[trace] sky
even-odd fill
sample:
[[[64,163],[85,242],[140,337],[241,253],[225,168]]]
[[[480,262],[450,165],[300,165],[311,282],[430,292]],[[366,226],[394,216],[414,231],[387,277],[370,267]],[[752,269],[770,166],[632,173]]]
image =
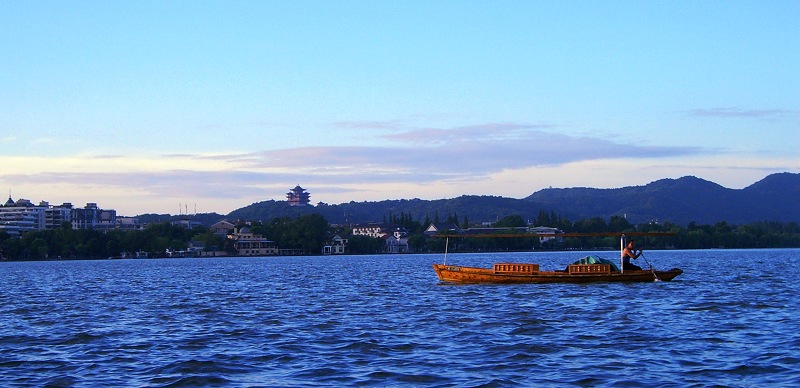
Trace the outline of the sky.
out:
[[[91,201],[120,215],[228,212],[260,201],[281,199],[298,184],[309,191],[312,201],[333,204],[391,199],[440,199],[472,194],[522,198],[547,187],[612,188],[643,185],[659,179],[694,176],[734,189],[741,189],[773,173],[800,171],[800,1],[310,1],[0,1],[0,185],[12,198],[82,206]]]

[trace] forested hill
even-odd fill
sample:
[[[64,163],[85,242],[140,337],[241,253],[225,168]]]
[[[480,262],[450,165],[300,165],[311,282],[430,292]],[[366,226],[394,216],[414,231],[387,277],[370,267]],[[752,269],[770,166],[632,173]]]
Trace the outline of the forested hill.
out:
[[[569,210],[583,218],[598,217],[607,218],[612,215],[626,215],[630,223],[638,224],[652,220],[667,221],[681,225],[696,222],[700,224],[712,224],[722,221],[734,224],[743,224],[760,221],[800,222],[800,174],[780,173],[771,175],[743,189],[729,189],[712,182],[689,176],[676,179],[662,179],[646,185],[613,189],[574,188],[562,189],[543,189],[524,199],[537,207]]]
[[[527,220],[536,220],[542,212],[552,214],[575,221],[595,217],[607,219],[614,215],[625,216],[633,225],[655,220],[683,225],[693,222],[700,224],[713,224],[723,221],[734,224],[745,224],[762,221],[800,222],[800,174],[780,173],[771,175],[743,189],[729,189],[712,182],[689,176],[677,179],[662,179],[646,185],[611,189],[578,188],[544,189],[522,199],[488,196],[463,196],[451,199],[429,200],[387,200],[375,202],[353,202],[335,205],[321,205],[292,208],[282,201],[264,201],[235,210],[226,217],[230,220],[257,220],[268,222],[277,217],[294,217],[304,214],[318,213],[324,216],[328,222],[336,224],[350,223],[379,222],[404,215],[419,221],[434,220],[437,216],[441,222],[454,214],[461,223],[466,216],[469,223],[492,222],[507,216],[518,215]]]
[[[445,221],[449,216],[456,215],[459,222],[463,222],[465,215],[470,223],[498,220],[508,215],[519,215],[526,219],[535,219],[540,209],[528,202],[518,199],[488,196],[462,196],[451,199],[429,200],[414,199],[408,200],[387,200],[375,202],[352,202],[335,205],[321,205],[298,207],[291,207],[282,201],[264,201],[233,211],[228,215],[228,219],[258,220],[267,222],[276,217],[295,217],[299,215],[317,213],[323,215],[329,223],[341,224],[389,221],[391,218],[405,216],[417,221]]]

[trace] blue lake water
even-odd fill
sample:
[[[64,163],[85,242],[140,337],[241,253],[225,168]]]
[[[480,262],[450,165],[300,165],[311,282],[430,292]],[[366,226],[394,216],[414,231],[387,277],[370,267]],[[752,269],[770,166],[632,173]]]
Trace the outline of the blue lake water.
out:
[[[542,385],[730,386],[797,385],[800,381],[800,278],[800,250],[760,250],[646,251],[645,256],[657,269],[682,268],[686,272],[673,281],[641,284],[440,285],[430,265],[443,259],[442,255],[404,255],[26,262],[0,262],[0,382],[5,386],[352,386],[519,386]],[[500,253],[496,254],[449,254],[447,263],[484,266],[497,262],[537,262],[544,269],[559,269],[588,253],[616,259],[617,252]]]

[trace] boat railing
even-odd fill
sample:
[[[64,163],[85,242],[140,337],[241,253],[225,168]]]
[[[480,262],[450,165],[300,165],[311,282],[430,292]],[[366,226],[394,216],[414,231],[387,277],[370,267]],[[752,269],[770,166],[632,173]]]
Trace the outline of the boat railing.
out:
[[[512,274],[525,274],[530,275],[539,272],[539,265],[530,263],[495,263],[493,268],[495,273]]]
[[[611,266],[608,264],[572,264],[568,266],[568,273],[572,275],[573,274],[611,274]]]

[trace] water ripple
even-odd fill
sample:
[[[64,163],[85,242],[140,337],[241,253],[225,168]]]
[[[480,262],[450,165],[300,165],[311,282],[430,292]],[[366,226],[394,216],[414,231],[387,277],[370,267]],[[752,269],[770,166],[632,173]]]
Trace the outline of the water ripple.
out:
[[[643,284],[521,285],[444,285],[437,282],[429,264],[442,260],[437,256],[372,256],[197,259],[0,263],[2,333],[0,337],[0,381],[9,386],[164,386],[426,386],[505,387],[538,385],[617,386],[728,386],[795,385],[800,379],[800,335],[795,327],[800,287],[784,274],[797,272],[800,250],[753,250],[749,251],[650,252],[647,259],[662,268],[682,267],[686,273],[672,282]],[[489,267],[494,261],[531,261],[522,254],[452,255],[448,261]],[[543,268],[560,268],[575,255],[563,252],[533,254]]]

